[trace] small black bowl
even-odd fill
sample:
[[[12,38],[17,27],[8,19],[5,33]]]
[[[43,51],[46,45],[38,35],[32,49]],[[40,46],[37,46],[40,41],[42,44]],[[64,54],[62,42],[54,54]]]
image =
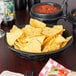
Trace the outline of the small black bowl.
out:
[[[13,47],[9,46],[6,40],[6,34],[4,38],[4,39],[7,47],[17,55],[22,58],[30,60],[38,61],[47,60],[51,57],[55,57],[54,56],[59,54],[69,47],[72,43],[73,42],[73,38],[70,40],[66,46],[58,50],[50,52],[44,53],[33,53],[25,52],[18,50]],[[63,34],[63,35],[65,38],[72,35],[71,34],[70,32],[66,30]]]
[[[73,15],[76,10],[76,8],[73,9],[69,12],[68,17],[69,22],[71,22],[73,26],[73,29],[76,29],[76,16],[73,16]]]
[[[61,5],[58,4],[53,2],[42,2],[44,3],[39,3],[34,5],[31,9],[30,16],[35,19],[39,19],[38,20],[42,21],[47,24],[56,24],[59,19],[60,19],[63,14],[63,10]],[[34,11],[34,9],[36,6],[43,5],[43,4],[54,5],[60,8],[60,10],[58,12],[50,14],[45,14],[39,13]]]

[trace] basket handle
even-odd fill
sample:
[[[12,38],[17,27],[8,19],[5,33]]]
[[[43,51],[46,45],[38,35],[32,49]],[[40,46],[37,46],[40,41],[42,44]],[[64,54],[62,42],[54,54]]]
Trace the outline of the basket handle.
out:
[[[65,21],[67,17],[67,12],[68,4],[68,0],[63,0],[62,6],[63,12],[63,17]]]

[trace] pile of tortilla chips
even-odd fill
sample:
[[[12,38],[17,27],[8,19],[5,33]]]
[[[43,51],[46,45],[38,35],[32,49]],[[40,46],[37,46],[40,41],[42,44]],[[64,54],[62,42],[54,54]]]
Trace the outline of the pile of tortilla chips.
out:
[[[32,19],[30,19],[30,24],[28,25],[24,25],[26,26],[21,29],[19,28],[15,25],[13,25],[12,30],[11,28],[10,32],[7,32],[6,37],[7,43],[11,46],[12,46],[16,49],[26,52],[37,53],[48,52],[57,50],[65,46],[66,46],[66,45],[72,37],[72,36],[66,38],[65,39],[62,35],[65,30],[62,25],[55,25],[52,27],[46,27],[46,24],[42,22],[35,19],[30,18]]]

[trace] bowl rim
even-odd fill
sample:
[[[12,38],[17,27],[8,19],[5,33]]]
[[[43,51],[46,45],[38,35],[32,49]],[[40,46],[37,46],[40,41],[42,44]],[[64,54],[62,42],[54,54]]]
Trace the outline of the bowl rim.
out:
[[[74,8],[70,11],[70,15],[75,18],[76,18],[76,16],[73,16],[74,11],[76,11],[76,8]]]
[[[49,20],[47,21],[54,20],[61,19],[63,16],[58,17],[54,18],[48,19],[37,17],[34,16],[34,18],[39,20],[44,21]],[[31,17],[33,17],[33,16],[30,12]]]
[[[62,6],[60,4],[53,2],[41,2],[43,3],[38,3],[32,6],[31,8],[31,12],[36,13],[34,14],[46,15],[56,15],[62,11]],[[50,14],[46,14],[40,13],[34,11],[35,6],[41,5],[42,4],[49,4],[56,5],[60,7],[60,10],[58,12]]]
[[[76,8],[74,8],[68,13],[68,21],[71,22],[72,24],[76,24],[76,21],[73,21],[76,20],[76,16],[73,16],[73,13],[76,10]],[[73,20],[73,19],[75,19]]]
[[[76,22],[74,21],[70,18],[69,17],[68,21],[75,25],[76,25]]]
[[[54,54],[62,51],[71,45],[73,41],[73,35],[71,33],[72,38],[71,39],[67,44],[67,45],[60,49],[53,51],[41,53],[36,53],[26,52],[19,50],[15,49],[15,48],[10,46],[7,42],[6,38],[6,34],[5,33],[4,39],[5,43],[9,49],[13,51],[14,52],[20,53],[23,54],[30,54],[31,56],[38,55],[45,55]],[[69,32],[67,29],[66,32]],[[24,26],[24,25],[23,24],[23,26]],[[22,27],[21,26],[21,28],[22,28]]]

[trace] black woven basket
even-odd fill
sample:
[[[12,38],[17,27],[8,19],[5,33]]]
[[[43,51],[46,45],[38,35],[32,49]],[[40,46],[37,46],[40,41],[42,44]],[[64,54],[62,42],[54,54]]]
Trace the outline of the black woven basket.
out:
[[[14,52],[14,53],[20,57],[25,59],[32,60],[41,61],[45,59],[46,60],[50,58],[50,57],[60,53],[61,52],[62,52],[66,49],[72,44],[73,40],[73,38],[70,40],[66,46],[58,50],[50,52],[44,53],[33,53],[25,52],[12,48],[14,47],[9,46],[6,40],[6,34],[4,39],[6,44],[10,50]],[[70,32],[66,30],[63,34],[63,35],[65,38],[71,35],[71,33]]]

